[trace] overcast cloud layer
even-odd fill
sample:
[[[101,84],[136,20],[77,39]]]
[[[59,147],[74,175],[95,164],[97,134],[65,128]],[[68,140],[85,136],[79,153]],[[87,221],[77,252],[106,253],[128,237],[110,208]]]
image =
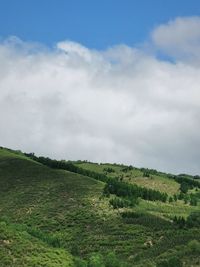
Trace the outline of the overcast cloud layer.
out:
[[[128,47],[124,45],[120,45],[110,48],[105,51],[94,51],[79,44],[68,41],[59,42],[54,49],[49,49],[39,44],[26,43],[16,38],[10,38],[0,43],[0,145],[12,148],[60,159],[85,159],[93,161],[125,163],[159,169],[171,172],[181,172],[200,173],[200,54],[200,17],[179,18],[164,25],[160,25],[152,31],[150,41],[141,48]],[[148,51],[158,51],[163,54],[160,60],[155,53]],[[170,61],[162,59],[170,57]]]

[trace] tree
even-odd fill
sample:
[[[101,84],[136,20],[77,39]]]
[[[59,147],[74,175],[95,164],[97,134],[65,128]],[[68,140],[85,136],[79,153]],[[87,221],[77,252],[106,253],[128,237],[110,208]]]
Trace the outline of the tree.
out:
[[[175,257],[171,257],[169,260],[165,259],[166,260],[161,260],[161,261],[157,263],[157,267],[183,267],[183,263],[182,262],[179,258]]]
[[[192,212],[188,217],[186,223],[187,226],[191,228],[191,227],[195,227],[199,228],[200,226],[200,211],[194,211],[196,212]]]
[[[105,264],[104,264],[102,255],[95,253],[91,255],[89,259],[88,266],[89,267],[105,267]]]
[[[186,195],[184,195],[184,203],[187,204],[189,199],[188,200],[188,196]]]
[[[190,204],[192,206],[197,206],[197,198],[195,197],[191,197]]]
[[[180,188],[181,192],[185,194],[186,194],[189,188],[190,188],[188,184],[186,182],[182,182]]]
[[[79,258],[75,258],[74,261],[75,267],[87,267],[87,262],[86,261]]]
[[[182,267],[183,265],[182,261],[178,258],[177,257],[173,257],[169,259],[168,262],[168,267]]]
[[[121,267],[120,261],[118,260],[114,252],[110,252],[105,258],[105,266],[108,267]]]
[[[176,194],[174,194],[173,198],[174,196],[174,201],[176,202],[178,198]]]
[[[188,247],[191,253],[198,254],[200,254],[200,242],[197,241],[197,240],[193,240],[188,243]]]

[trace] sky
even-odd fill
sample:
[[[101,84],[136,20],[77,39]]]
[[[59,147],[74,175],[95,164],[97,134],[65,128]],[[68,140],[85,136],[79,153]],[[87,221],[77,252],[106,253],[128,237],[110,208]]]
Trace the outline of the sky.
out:
[[[0,0],[0,145],[11,148],[59,159],[88,160],[98,162],[113,162],[130,164],[135,166],[153,168],[167,172],[200,174],[200,140],[199,136],[200,128],[200,1],[162,1],[154,0],[126,1],[56,0],[22,0],[18,1]]]
[[[0,36],[7,39],[7,36],[14,35],[25,41],[31,41],[40,42],[49,45],[53,45],[60,41],[67,39],[72,40],[90,48],[105,49],[111,46],[124,43],[131,46],[143,42],[148,36],[151,30],[158,25],[166,22],[177,17],[199,15],[200,11],[200,4],[199,0],[167,0],[165,1],[159,0],[83,0],[15,0],[0,0]]]

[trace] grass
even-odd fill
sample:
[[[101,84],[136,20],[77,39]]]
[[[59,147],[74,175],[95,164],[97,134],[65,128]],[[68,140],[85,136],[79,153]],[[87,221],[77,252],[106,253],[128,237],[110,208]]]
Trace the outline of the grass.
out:
[[[122,170],[126,167],[124,166],[108,164],[101,164],[85,162],[80,162],[82,163],[76,163],[76,165],[86,169],[94,171],[105,174],[107,168],[111,168],[115,171],[107,174],[112,177],[123,177],[123,180],[129,183],[136,184],[140,186],[168,193],[170,195],[178,194],[180,186],[175,180],[171,179],[166,176],[150,175],[150,177],[143,177],[143,173],[140,169],[136,168],[134,168],[125,172]]]
[[[0,267],[13,267],[17,266],[26,267],[28,266],[33,267],[37,266],[38,267],[46,266],[51,267],[73,267],[73,258],[66,250],[58,248],[54,248],[47,245],[47,244],[32,236],[21,227],[21,229],[15,225],[10,225],[4,222],[0,222]]]
[[[187,217],[191,211],[198,210],[200,206],[194,207],[185,204],[181,201],[170,203],[165,203],[140,200],[139,205],[130,210],[134,212],[144,213],[145,217],[139,221],[128,222],[122,218],[121,213],[130,209],[122,209],[114,210],[109,204],[109,199],[101,195],[105,184],[91,178],[62,170],[54,170],[28,159],[22,153],[0,149],[0,222],[0,253],[1,259],[0,266],[67,266],[73,266],[73,256],[87,258],[93,252],[104,254],[114,250],[118,257],[134,266],[143,266],[145,258],[154,266],[163,253],[170,254],[170,250],[179,245],[186,247],[189,241],[195,239],[200,240],[200,232],[195,230],[178,230],[173,227],[170,218],[175,215]],[[102,165],[87,163],[82,163],[81,166],[95,171],[105,172],[105,168],[111,167],[116,171],[108,175],[115,176],[123,174],[123,166],[106,164]],[[160,188],[162,183],[170,183],[175,181],[162,177],[155,177],[156,185]],[[126,173],[136,180],[138,174],[141,178],[141,172],[138,168]],[[186,261],[188,267],[189,261],[187,255]],[[150,240],[153,246],[148,246]]]
[[[151,177],[132,177],[131,175],[129,179],[129,176],[127,180],[127,177],[125,180],[131,183],[134,183],[140,186],[149,188],[154,189],[159,191],[168,193],[169,195],[173,195],[178,193],[180,186],[177,182],[171,179],[167,178],[161,176],[151,175]]]
[[[141,200],[138,206],[137,206],[133,209],[136,211],[148,212],[157,216],[171,219],[172,218],[176,215],[176,216],[181,217],[179,216],[187,218],[190,213],[194,211],[198,211],[199,210],[199,206],[192,206],[186,205],[181,201],[170,203],[165,203],[157,201],[151,202],[153,201],[147,201]]]

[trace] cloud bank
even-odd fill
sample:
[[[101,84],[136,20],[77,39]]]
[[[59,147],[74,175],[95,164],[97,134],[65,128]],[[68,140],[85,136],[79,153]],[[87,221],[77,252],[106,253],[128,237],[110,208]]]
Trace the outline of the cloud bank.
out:
[[[131,47],[124,45],[118,45],[103,51],[98,51],[86,48],[80,44],[69,41],[58,42],[53,50],[38,44],[26,43],[14,37],[5,40],[0,43],[0,135],[1,145],[59,159],[84,159],[101,162],[113,162],[124,163],[154,168],[170,172],[181,172],[200,173],[199,159],[200,155],[200,60],[199,56],[200,42],[200,18],[196,17],[192,18],[180,18],[155,28],[151,34],[151,40],[148,45],[151,49]],[[168,61],[158,57],[155,53],[148,52],[153,50],[171,57],[173,60]]]

